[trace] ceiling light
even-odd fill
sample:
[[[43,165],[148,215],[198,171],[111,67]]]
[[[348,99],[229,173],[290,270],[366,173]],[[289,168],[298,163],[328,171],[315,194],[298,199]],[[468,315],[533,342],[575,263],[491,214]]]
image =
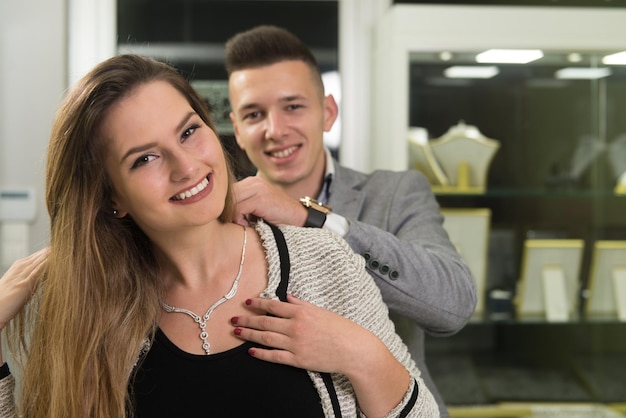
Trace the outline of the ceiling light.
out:
[[[626,51],[622,51],[622,52],[606,55],[602,60],[603,63],[609,65],[626,65]]]
[[[444,61],[448,61],[452,59],[452,53],[448,51],[443,51],[439,53],[439,56],[440,60]]]
[[[453,66],[444,70],[444,75],[449,78],[480,78],[484,79],[493,77],[499,73],[499,69],[495,66]]]
[[[612,74],[610,68],[590,68],[572,67],[568,67],[558,70],[555,74],[556,79],[598,79],[606,77]]]
[[[543,57],[543,52],[540,50],[492,49],[481,53],[476,56],[476,61],[480,63],[503,63],[524,64],[538,59]]]
[[[571,53],[567,55],[567,59],[568,61],[573,63],[577,63],[582,61],[582,55],[579,53]]]

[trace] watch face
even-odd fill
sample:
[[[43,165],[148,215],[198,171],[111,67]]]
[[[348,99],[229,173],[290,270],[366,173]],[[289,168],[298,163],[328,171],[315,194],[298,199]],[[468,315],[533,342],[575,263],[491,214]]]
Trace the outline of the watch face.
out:
[[[331,212],[331,208],[318,202],[318,201],[307,196],[300,198],[300,201],[305,207],[314,209],[325,214],[327,214]]]

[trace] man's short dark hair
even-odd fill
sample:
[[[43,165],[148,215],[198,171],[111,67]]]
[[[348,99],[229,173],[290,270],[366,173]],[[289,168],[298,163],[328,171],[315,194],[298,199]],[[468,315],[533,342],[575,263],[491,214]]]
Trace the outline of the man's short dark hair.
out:
[[[235,35],[226,42],[226,69],[229,77],[235,71],[266,66],[285,61],[303,61],[311,70],[314,78],[318,78],[321,84],[321,77],[317,61],[309,47],[295,35],[285,29],[270,25],[261,25]]]

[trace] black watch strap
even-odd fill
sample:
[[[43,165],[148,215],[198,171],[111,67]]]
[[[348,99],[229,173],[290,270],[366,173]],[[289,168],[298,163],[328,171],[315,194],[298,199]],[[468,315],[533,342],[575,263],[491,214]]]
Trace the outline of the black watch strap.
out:
[[[330,207],[322,204],[316,200],[306,196],[301,198],[300,199],[300,203],[307,209],[308,213],[306,221],[304,225],[305,227],[309,227],[322,228],[326,220],[327,216],[331,211]]]
[[[326,220],[327,216],[324,212],[319,211],[312,207],[307,207],[308,215],[304,226],[307,227],[322,228]]]

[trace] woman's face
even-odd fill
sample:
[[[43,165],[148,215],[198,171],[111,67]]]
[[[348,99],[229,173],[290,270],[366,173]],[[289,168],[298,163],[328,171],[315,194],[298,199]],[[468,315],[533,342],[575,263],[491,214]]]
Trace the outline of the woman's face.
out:
[[[145,233],[152,238],[156,238],[155,233],[160,235],[176,233],[190,226],[202,225],[218,218],[223,209],[228,185],[228,172],[222,148],[216,135],[195,112],[182,94],[165,81],[153,81],[139,86],[128,96],[114,105],[108,112],[103,122],[103,133],[107,151],[105,167],[113,186],[113,206],[119,218],[129,214]]]

